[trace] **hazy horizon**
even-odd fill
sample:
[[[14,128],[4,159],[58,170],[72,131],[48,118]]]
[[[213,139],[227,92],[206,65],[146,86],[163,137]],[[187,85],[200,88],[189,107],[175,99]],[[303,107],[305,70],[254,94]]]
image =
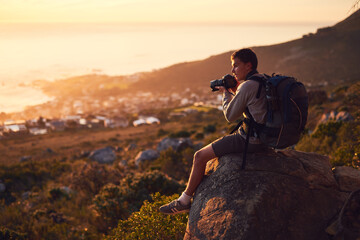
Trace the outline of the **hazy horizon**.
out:
[[[100,73],[110,75],[127,75],[166,67],[176,63],[201,60],[214,55],[244,47],[275,44],[293,40],[311,32],[316,32],[316,28],[327,27],[331,23],[312,23],[292,24],[288,23],[272,24],[267,23],[237,24],[173,23],[142,24],[106,23],[78,23],[74,24],[66,23],[0,23],[0,50],[6,58],[0,67],[0,83],[28,83],[35,80],[50,80],[66,78],[73,76],[92,73]],[[174,47],[174,41],[180,41],[176,44],[176,48],[183,48],[179,53]]]
[[[300,38],[305,34],[314,33],[317,29],[333,25],[347,17],[353,1],[349,0],[340,1],[334,0],[325,6],[320,0],[295,0],[288,4],[278,0],[269,2],[262,0],[254,2],[227,0],[201,1],[195,2],[188,0],[180,2],[170,2],[162,0],[107,0],[103,1],[57,0],[47,2],[34,0],[14,0],[10,1],[3,1],[0,11],[0,94],[0,112],[18,111],[27,105],[38,104],[49,99],[39,91],[30,95],[37,95],[33,99],[23,96],[25,89],[19,83],[27,84],[35,80],[49,80],[62,79],[87,74],[128,75],[160,69],[177,63],[201,60],[215,55],[245,47],[261,46],[281,43]],[[17,88],[10,94],[7,88]]]
[[[300,22],[304,21],[308,22],[321,21],[329,22],[340,19],[345,18],[354,3],[354,0],[330,0],[325,3],[321,0],[293,0],[289,2],[285,2],[281,0],[274,0],[270,1],[262,0],[253,1],[239,0],[201,0],[195,1],[189,0],[185,0],[178,2],[171,2],[163,0],[94,0],[90,1],[76,0],[55,0],[49,1],[27,0],[14,0],[10,1],[2,1],[2,6],[0,10],[0,22],[122,22],[126,23],[133,22],[238,22]]]

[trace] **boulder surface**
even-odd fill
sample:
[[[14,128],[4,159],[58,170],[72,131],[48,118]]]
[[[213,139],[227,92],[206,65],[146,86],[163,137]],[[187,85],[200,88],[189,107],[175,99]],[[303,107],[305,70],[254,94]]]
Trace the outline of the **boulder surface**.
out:
[[[273,239],[280,240],[327,240],[332,238],[324,231],[337,216],[350,192],[341,191],[332,171],[329,159],[325,156],[312,153],[307,153],[289,150],[275,152],[271,151],[262,153],[248,154],[245,170],[241,170],[242,154],[235,154],[227,155],[219,159],[214,159],[208,163],[205,177],[197,189],[189,215],[188,225],[184,239],[232,239],[255,240],[259,239],[269,240]]]
[[[179,152],[180,151],[184,149],[189,147],[193,147],[193,144],[190,138],[172,138],[166,137],[159,143],[157,147],[157,151],[159,152],[169,149],[167,148],[171,148],[174,150]]]
[[[157,159],[159,157],[159,153],[155,150],[151,149],[149,149],[139,152],[135,158],[135,162],[136,166],[138,166],[142,163],[147,161],[151,161]]]
[[[114,149],[111,147],[106,147],[104,148],[98,149],[90,153],[89,158],[92,160],[102,164],[112,164],[116,159],[116,155]]]

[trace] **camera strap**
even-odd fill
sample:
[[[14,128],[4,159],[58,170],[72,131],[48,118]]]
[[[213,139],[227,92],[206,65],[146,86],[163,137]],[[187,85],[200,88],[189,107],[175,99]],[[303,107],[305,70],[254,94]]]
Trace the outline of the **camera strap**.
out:
[[[244,170],[246,165],[246,158],[250,136],[252,133],[252,126],[254,121],[252,117],[250,117],[250,121],[248,125],[249,125],[248,127],[248,131],[246,137],[245,145],[243,153],[243,160],[242,164],[241,169]]]
[[[239,128],[243,123],[245,121],[241,120],[231,131],[230,134],[232,134],[239,129]]]

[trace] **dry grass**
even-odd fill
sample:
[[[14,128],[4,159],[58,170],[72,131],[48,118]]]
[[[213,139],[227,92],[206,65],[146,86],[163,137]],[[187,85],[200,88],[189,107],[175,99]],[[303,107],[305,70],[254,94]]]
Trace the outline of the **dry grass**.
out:
[[[0,140],[0,164],[6,164],[4,165],[18,163],[23,156],[31,156],[33,160],[35,160],[64,157],[65,156],[70,156],[81,151],[90,151],[101,147],[110,146],[115,147],[133,140],[137,139],[140,144],[146,144],[152,136],[156,136],[159,129],[161,128],[165,130],[174,130],[179,128],[176,123],[166,123],[166,124],[146,126],[111,129],[105,129],[68,131],[51,133],[46,135],[38,136],[28,136],[16,137],[9,139],[4,139]],[[48,153],[46,149],[51,149],[55,154]],[[158,137],[153,137],[154,142]]]

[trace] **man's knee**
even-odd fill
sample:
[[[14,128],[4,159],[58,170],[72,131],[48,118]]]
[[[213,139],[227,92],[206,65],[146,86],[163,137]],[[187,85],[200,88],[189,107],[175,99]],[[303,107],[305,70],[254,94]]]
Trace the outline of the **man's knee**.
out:
[[[215,157],[213,155],[213,150],[210,154],[209,151],[209,149],[205,150],[206,149],[200,149],[194,154],[193,163],[193,164],[200,165],[204,165],[210,160]]]

